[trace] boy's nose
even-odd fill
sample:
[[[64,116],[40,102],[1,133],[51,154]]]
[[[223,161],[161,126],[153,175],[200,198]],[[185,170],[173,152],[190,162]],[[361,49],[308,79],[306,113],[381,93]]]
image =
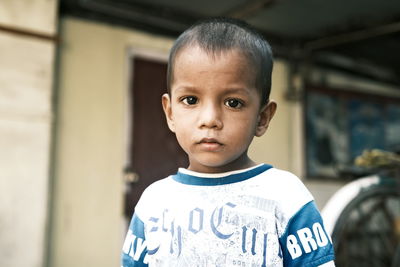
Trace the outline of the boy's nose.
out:
[[[200,128],[214,128],[218,129],[222,128],[223,124],[221,117],[221,111],[219,106],[213,104],[209,104],[202,107],[199,118],[199,124]]]

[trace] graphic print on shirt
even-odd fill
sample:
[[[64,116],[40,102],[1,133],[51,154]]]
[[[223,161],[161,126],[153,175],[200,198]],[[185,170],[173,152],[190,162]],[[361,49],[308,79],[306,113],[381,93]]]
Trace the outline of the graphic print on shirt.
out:
[[[334,260],[334,255],[332,241],[330,237],[323,226],[322,219],[318,211],[314,201],[308,203],[290,219],[285,232],[279,239],[282,248],[285,266],[317,266],[332,260]]]
[[[177,223],[167,209],[157,216],[151,216],[146,223],[146,233],[147,239],[144,238],[145,224],[135,215],[123,247],[124,253],[129,256],[124,259],[124,266],[142,266],[149,263],[162,263],[164,257],[175,258],[177,266],[207,266],[282,266],[284,260],[284,266],[308,266],[316,260],[327,254],[332,248],[331,242],[323,227],[317,211],[313,202],[308,203],[296,216],[302,218],[293,220],[294,224],[289,223],[286,232],[279,238],[277,234],[275,214],[266,212],[263,217],[243,212],[236,204],[228,202],[221,206],[208,211],[200,207],[195,207],[186,213],[186,222]],[[209,250],[211,243],[214,248],[211,254]],[[128,264],[134,260],[135,264]],[[203,248],[198,244],[204,244]]]

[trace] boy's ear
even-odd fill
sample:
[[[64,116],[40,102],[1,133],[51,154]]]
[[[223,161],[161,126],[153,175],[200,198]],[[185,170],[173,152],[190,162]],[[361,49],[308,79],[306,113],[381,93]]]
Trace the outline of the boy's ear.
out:
[[[267,104],[262,107],[259,114],[258,119],[257,128],[256,126],[255,136],[259,137],[263,135],[266,131],[268,128],[269,124],[275,113],[277,108],[277,105],[275,101],[271,100],[267,103]]]
[[[171,106],[171,101],[170,97],[168,93],[166,93],[162,95],[162,104],[163,108],[166,118],[169,129],[173,132],[175,132],[175,129],[173,117]]]

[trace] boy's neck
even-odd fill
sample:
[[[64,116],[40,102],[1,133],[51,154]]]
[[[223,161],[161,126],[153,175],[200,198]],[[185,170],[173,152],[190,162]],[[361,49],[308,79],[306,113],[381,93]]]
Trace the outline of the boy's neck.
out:
[[[257,165],[257,163],[250,159],[247,155],[247,154],[223,166],[199,166],[195,164],[190,163],[189,167],[187,169],[195,172],[204,173],[221,173],[234,171],[253,167]]]

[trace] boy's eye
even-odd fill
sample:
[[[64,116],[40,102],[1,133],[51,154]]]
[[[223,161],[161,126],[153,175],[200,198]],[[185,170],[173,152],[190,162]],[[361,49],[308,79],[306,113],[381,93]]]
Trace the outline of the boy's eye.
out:
[[[242,107],[243,105],[243,104],[240,100],[236,99],[230,99],[226,100],[224,104],[227,106],[231,108],[235,108],[237,109]]]
[[[198,101],[197,97],[191,96],[190,96],[183,98],[182,101],[184,104],[189,105],[193,105],[197,103]]]

